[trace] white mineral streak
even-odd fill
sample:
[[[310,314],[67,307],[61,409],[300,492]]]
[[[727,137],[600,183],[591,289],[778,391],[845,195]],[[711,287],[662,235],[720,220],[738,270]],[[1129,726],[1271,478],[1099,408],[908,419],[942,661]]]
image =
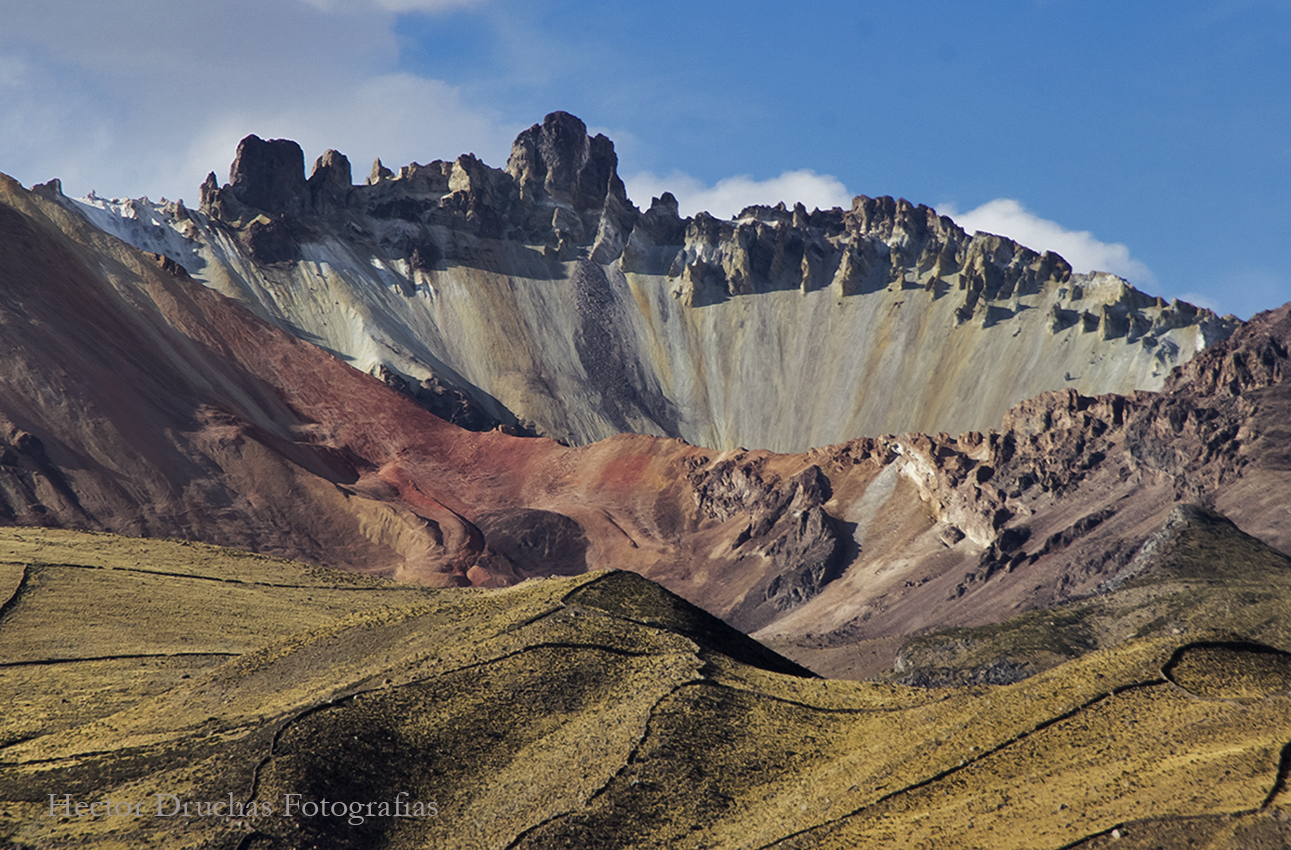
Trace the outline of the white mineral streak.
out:
[[[955,433],[996,428],[1008,407],[1048,389],[1072,388],[1085,395],[1159,388],[1170,369],[1228,331],[1224,322],[1203,311],[1190,323],[1168,321],[1171,307],[1152,303],[1117,277],[1100,273],[1047,282],[1035,294],[1013,295],[964,321],[957,320],[959,272],[928,288],[931,274],[853,294],[841,294],[836,283],[806,292],[793,288],[730,297],[702,306],[688,306],[679,277],[622,271],[621,258],[602,265],[613,309],[605,314],[616,359],[675,408],[674,423],[634,412],[627,423],[632,431],[679,436],[697,445],[799,451],[860,436],[913,431]],[[585,323],[572,281],[576,263],[551,264],[564,278],[532,275],[542,248],[439,232],[438,237],[488,257],[489,263],[440,262],[430,271],[411,271],[407,262],[366,255],[337,237],[302,245],[302,261],[263,269],[226,229],[195,210],[140,201],[107,201],[93,197],[73,202],[93,223],[138,247],[172,257],[201,282],[369,373],[382,365],[416,381],[437,375],[478,390],[483,404],[506,409],[544,434],[573,443],[588,443],[618,432],[574,342]],[[1105,320],[1091,330],[1081,320],[1055,331],[1054,309],[1097,319],[1106,307],[1132,311],[1145,329],[1104,339]],[[712,245],[687,246],[686,259],[720,260]],[[374,234],[399,222],[372,221]],[[510,275],[484,269],[515,269]]]

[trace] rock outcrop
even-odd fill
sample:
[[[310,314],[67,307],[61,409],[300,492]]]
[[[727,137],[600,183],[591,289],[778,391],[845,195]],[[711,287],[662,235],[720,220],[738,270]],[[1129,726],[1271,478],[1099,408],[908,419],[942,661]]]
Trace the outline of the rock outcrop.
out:
[[[860,441],[811,453],[839,488],[839,471],[873,463],[910,484],[935,522],[916,538],[905,538],[906,553],[862,551],[846,577],[760,635],[768,640],[813,625],[828,637],[815,640],[805,657],[828,657],[828,647],[923,630],[934,625],[969,626],[997,622],[1006,614],[1074,602],[1114,587],[1136,573],[1135,561],[1147,541],[1169,524],[1177,506],[1198,503],[1221,512],[1245,532],[1284,553],[1291,552],[1291,528],[1276,503],[1291,485],[1286,422],[1291,415],[1291,392],[1285,382],[1291,336],[1291,304],[1255,317],[1247,326],[1173,373],[1163,392],[1087,397],[1069,390],[1042,394],[1010,410],[999,431],[960,435],[908,435]],[[856,569],[867,562],[890,574],[883,581]],[[849,593],[869,599],[860,611],[843,601]]]
[[[537,215],[531,214],[528,223],[534,232],[541,232],[548,227],[557,232],[556,239],[577,245],[593,242],[593,252],[602,256],[602,262],[608,262],[618,255],[638,215],[638,209],[627,199],[625,186],[617,173],[617,157],[612,142],[602,134],[589,138],[584,122],[567,113],[555,112],[519,135],[515,141],[505,170],[515,182],[520,198],[538,209]],[[574,216],[562,215],[561,210],[574,212]]]
[[[676,437],[715,449],[748,446],[789,452],[880,433],[988,430],[1013,405],[1046,390],[1070,388],[1086,395],[1160,388],[1170,369],[1231,332],[1235,323],[1186,304],[1151,298],[1107,274],[1076,275],[1063,259],[988,233],[970,234],[930,208],[899,199],[858,197],[848,210],[753,206],[729,222],[704,213],[685,219],[667,192],[642,212],[627,198],[613,145],[570,114],[557,112],[518,135],[505,169],[492,168],[471,155],[393,170],[378,163],[365,185],[352,185],[348,161],[334,150],[322,155],[307,180],[298,145],[249,137],[239,146],[228,185],[207,178],[199,211],[88,199],[77,206],[99,225],[144,249],[167,255],[205,284],[248,305],[264,318],[317,342],[366,371],[394,374],[414,386],[433,380],[462,390],[489,421],[580,445],[626,431]]]
[[[304,173],[304,157],[300,146],[292,140],[279,139],[266,141],[252,134],[240,142],[230,173],[230,193],[239,203],[278,215],[300,215],[312,206],[308,201]]]

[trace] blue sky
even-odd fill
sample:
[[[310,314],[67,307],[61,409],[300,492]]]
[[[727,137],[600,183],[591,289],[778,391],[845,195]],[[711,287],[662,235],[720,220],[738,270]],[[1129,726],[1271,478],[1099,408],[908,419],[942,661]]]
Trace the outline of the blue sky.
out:
[[[669,188],[692,210],[701,206],[727,216],[752,200],[844,204],[851,194],[896,195],[949,212],[963,223],[1064,253],[1077,267],[1113,270],[1151,293],[1194,300],[1243,318],[1291,299],[1291,265],[1283,261],[1291,222],[1291,0],[1108,3],[1088,0],[1018,0],[986,4],[963,2],[599,2],[515,0],[0,0],[0,169],[28,185],[59,175],[68,192],[193,199],[207,170],[224,177],[237,140],[248,133],[297,138],[311,160],[330,146],[347,153],[361,176],[376,155],[392,166],[473,152],[501,167],[514,134],[556,108],[572,112],[615,140],[631,196],[640,205]]]

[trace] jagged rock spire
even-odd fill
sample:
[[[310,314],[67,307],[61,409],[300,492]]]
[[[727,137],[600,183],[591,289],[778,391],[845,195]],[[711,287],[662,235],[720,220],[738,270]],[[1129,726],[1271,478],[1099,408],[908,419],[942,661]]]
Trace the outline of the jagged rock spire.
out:
[[[626,200],[625,189],[617,174],[617,158],[612,142],[604,135],[588,136],[585,123],[569,113],[558,111],[546,116],[542,124],[536,124],[517,135],[506,169],[516,182],[523,198],[543,199],[548,198],[568,204],[578,211],[601,210],[609,193]]]
[[[320,212],[329,208],[343,208],[346,198],[352,187],[352,170],[348,158],[334,149],[328,149],[316,162],[307,183],[313,208]]]
[[[308,195],[304,173],[304,158],[302,148],[294,141],[283,139],[265,141],[253,134],[240,141],[230,173],[230,185],[234,197],[243,204],[276,214],[299,214],[306,208]]]

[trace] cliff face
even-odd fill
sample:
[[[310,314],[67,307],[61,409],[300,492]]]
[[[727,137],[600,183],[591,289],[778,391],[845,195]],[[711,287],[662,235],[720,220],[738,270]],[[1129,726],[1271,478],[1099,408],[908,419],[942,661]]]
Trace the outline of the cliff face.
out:
[[[809,452],[847,504],[839,519],[855,522],[860,554],[844,577],[758,635],[767,640],[797,641],[810,630],[815,636],[801,654],[827,669],[832,648],[846,646],[853,663],[856,644],[938,627],[995,623],[1012,614],[1099,597],[1137,577],[1153,548],[1151,541],[1173,525],[1171,517],[1195,504],[1215,509],[1248,533],[1284,553],[1291,552],[1291,527],[1279,502],[1291,488],[1291,468],[1287,456],[1291,393],[1285,379],[1291,372],[1291,304],[1256,316],[1233,335],[1173,372],[1162,392],[1086,397],[1069,390],[1044,393],[1009,410],[998,432],[902,436],[859,441]],[[1232,547],[1217,546],[1192,558],[1203,564],[1199,574],[1219,587],[1242,576]],[[1128,633],[1144,635],[1169,624],[1125,616]],[[931,521],[913,522],[915,498],[923,503]],[[845,482],[860,480],[864,489],[858,498]]]
[[[731,222],[704,215],[683,219],[667,193],[642,213],[626,197],[612,143],[566,113],[555,113],[518,136],[505,170],[491,169],[472,156],[391,170],[376,162],[365,185],[354,185],[346,157],[329,150],[305,179],[302,154],[293,141],[244,139],[226,185],[208,176],[199,211],[141,201],[65,200],[104,229],[180,264],[199,281],[412,395],[430,410],[468,428],[507,426],[577,445],[625,432],[672,436],[713,448],[755,447],[790,452],[881,432],[982,430],[997,426],[1007,408],[1042,391],[1068,388],[1087,395],[1160,388],[1171,368],[1231,332],[1235,324],[1186,304],[1150,298],[1108,274],[1075,275],[1064,260],[989,234],[970,235],[932,209],[889,198],[856,198],[850,211],[751,207]]]
[[[193,281],[170,260],[138,251],[96,229],[65,208],[51,187],[29,193],[7,178],[0,181],[0,316],[6,368],[0,382],[0,520],[8,524],[56,526],[212,542],[433,585],[509,585],[532,576],[581,573],[607,563],[659,571],[693,585],[757,551],[757,564],[739,579],[758,592],[738,603],[766,621],[799,603],[839,573],[845,554],[842,533],[822,507],[829,488],[816,469],[783,477],[758,462],[736,470],[679,441],[627,435],[592,446],[569,448],[547,439],[465,431],[425,411],[404,394],[252,315],[246,308]],[[740,550],[693,574],[683,567],[722,536],[740,536]],[[714,601],[729,610],[737,601],[718,588]],[[743,513],[757,509],[757,527],[743,528]]]

